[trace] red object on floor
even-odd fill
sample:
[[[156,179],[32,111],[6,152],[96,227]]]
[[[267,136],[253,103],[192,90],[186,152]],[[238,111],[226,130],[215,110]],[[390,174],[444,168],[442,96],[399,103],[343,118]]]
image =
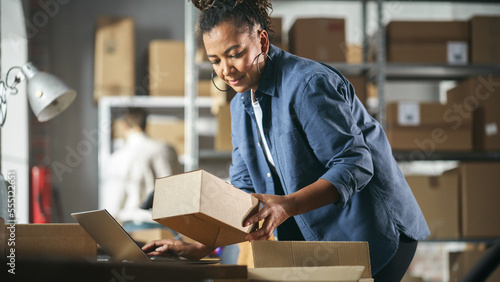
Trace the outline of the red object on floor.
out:
[[[44,166],[34,166],[31,170],[31,178],[30,201],[30,222],[35,223],[50,223],[52,220],[52,192],[51,173],[49,168]]]

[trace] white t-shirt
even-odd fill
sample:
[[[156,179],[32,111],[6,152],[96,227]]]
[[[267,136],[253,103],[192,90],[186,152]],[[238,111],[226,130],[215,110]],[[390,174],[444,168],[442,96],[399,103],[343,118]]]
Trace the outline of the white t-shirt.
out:
[[[274,167],[275,165],[270,151],[265,137],[264,135],[263,128],[262,124],[263,114],[262,110],[258,101],[254,99],[254,93],[252,89],[251,91],[252,103],[254,111],[254,112],[257,122],[258,129],[261,137],[262,142],[264,146],[264,150],[267,158],[270,164]]]

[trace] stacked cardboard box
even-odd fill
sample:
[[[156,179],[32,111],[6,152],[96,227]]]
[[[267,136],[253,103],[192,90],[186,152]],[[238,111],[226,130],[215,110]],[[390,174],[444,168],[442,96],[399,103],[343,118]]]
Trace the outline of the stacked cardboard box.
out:
[[[431,233],[428,239],[457,239],[460,237],[459,224],[460,219],[459,214],[459,196],[458,171],[451,171],[438,176],[416,175],[406,176],[406,179],[423,213]]]
[[[231,121],[230,104],[225,104],[227,105],[220,106],[218,112],[216,116],[217,120],[217,132],[215,138],[215,150],[220,151],[232,151],[231,125]]]
[[[153,96],[160,96],[164,95],[177,96],[184,96],[184,82],[185,70],[184,66],[185,56],[185,49],[183,41],[158,40],[152,40],[149,46],[149,63],[150,85],[149,93]]]
[[[184,41],[166,40],[154,40],[150,42],[149,49],[149,94],[152,96],[184,96],[185,78],[185,45]],[[198,86],[198,96],[210,96],[210,88],[211,82],[208,80],[200,80]]]
[[[470,239],[497,238],[500,234],[500,214],[497,207],[497,201],[500,197],[500,191],[497,186],[500,181],[500,162],[495,162],[460,163],[458,168],[444,173],[439,176],[406,176],[407,180],[424,214],[431,232],[430,238],[449,239],[465,238]]]
[[[318,61],[329,62],[346,62],[345,20],[332,18],[304,18],[302,19],[297,19],[289,31],[289,35],[288,40],[290,52],[299,56]]]
[[[468,64],[468,42],[469,38],[468,25],[467,21],[392,21],[386,26],[387,44],[387,59],[389,62],[406,63],[424,63],[447,64]]]
[[[183,120],[152,120],[148,122],[146,128],[146,134],[154,139],[160,140],[170,145],[174,148],[178,155],[184,154],[184,149],[185,135],[184,131],[185,127],[185,124]]]
[[[271,27],[272,31],[269,35],[270,39],[270,43],[280,48],[281,49],[285,50],[287,49],[284,43],[283,37],[282,35],[283,31],[282,24],[283,21],[281,17],[272,17],[271,20]]]
[[[469,19],[470,37],[470,60],[472,64],[496,64],[500,63],[500,39],[498,35],[498,31],[500,28],[500,16],[476,16]]]
[[[393,149],[398,150],[418,150],[427,153],[431,153],[437,151],[472,151],[472,116],[462,116],[456,119],[451,107],[437,103],[421,103],[409,102],[395,102],[387,104],[387,137]]]
[[[346,76],[347,80],[351,83],[355,90],[355,93],[358,98],[362,103],[362,104],[366,106],[367,93],[366,82],[366,78],[363,76]]]
[[[465,238],[489,238],[500,237],[500,214],[498,211],[498,199],[500,199],[500,189],[498,189],[498,183],[500,183],[500,163],[495,162],[489,163],[464,163],[460,165],[459,172],[459,182],[461,194],[461,235]]]
[[[216,116],[221,106],[229,105],[236,94],[236,92],[223,81],[218,77],[214,77],[214,79],[210,86],[210,95],[212,99],[211,113]],[[217,85],[218,89],[213,84]]]
[[[447,93],[447,103],[453,111],[454,119],[458,120],[463,117],[473,115],[474,149],[479,151],[500,150],[500,134],[499,130],[500,124],[500,111],[497,109],[500,104],[500,77],[489,75],[488,76],[472,77],[460,82],[457,86],[451,89]]]
[[[98,19],[97,26],[95,48],[94,83],[94,100],[96,101],[101,97],[107,95],[119,95],[130,96],[134,95],[135,85],[135,77],[134,30],[134,19],[125,17],[111,17],[103,16]]]

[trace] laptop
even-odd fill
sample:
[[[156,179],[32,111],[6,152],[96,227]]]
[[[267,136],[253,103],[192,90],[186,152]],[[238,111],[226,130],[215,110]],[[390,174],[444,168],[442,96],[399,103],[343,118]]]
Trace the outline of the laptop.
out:
[[[162,257],[164,256],[152,257],[148,256],[107,210],[103,209],[90,211],[71,213],[72,216],[80,225],[99,245],[110,256],[112,260],[119,261],[146,262],[144,263],[155,262],[176,262],[200,264],[210,264],[219,263],[221,259],[213,259],[191,260],[175,257]]]

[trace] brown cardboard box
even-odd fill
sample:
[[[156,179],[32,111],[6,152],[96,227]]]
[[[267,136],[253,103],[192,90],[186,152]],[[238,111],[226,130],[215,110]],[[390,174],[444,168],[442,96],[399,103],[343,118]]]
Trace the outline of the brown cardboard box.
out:
[[[232,151],[231,123],[230,105],[226,104],[219,107],[218,112],[216,116],[217,120],[217,132],[215,138],[215,151]]]
[[[500,39],[498,35],[498,31],[500,28],[500,16],[476,16],[471,18],[469,22],[470,34],[470,60],[472,64],[496,64],[500,63]]]
[[[255,229],[255,225],[243,227],[244,220],[258,211],[259,204],[256,198],[203,170],[195,170],[195,171],[162,178],[156,179],[152,216],[155,221],[197,241],[214,248],[246,241],[246,236]]]
[[[134,60],[135,56],[134,21],[132,18],[124,17],[113,17],[103,16],[98,19],[97,26],[95,48],[94,83],[94,100],[98,100],[101,96],[108,95],[119,95],[130,96],[134,95],[135,85],[135,64]]]
[[[490,75],[483,77],[472,77],[460,82],[457,86],[451,89],[447,93],[447,103],[454,113],[454,119],[473,114],[474,149],[483,151],[488,150],[500,150],[500,112],[498,108],[500,104],[500,76],[495,77]]]
[[[150,95],[155,96],[184,96],[184,82],[185,70],[184,66],[185,60],[185,48],[184,41],[164,40],[151,40],[149,47],[149,55]]]
[[[464,21],[392,21],[386,26],[387,44],[387,59],[389,62],[410,63],[435,63],[444,64],[449,63],[466,64],[468,61],[468,24]]]
[[[176,120],[170,121],[166,120],[159,121],[161,120],[156,121],[148,121],[146,128],[146,134],[152,138],[162,141],[172,146],[176,151],[178,155],[184,154],[184,148],[185,136],[184,132],[185,124],[183,120]]]
[[[455,120],[450,107],[439,103],[395,102],[387,104],[387,128],[386,133],[393,150],[417,150],[422,152],[431,153],[435,151],[468,151],[472,150],[472,116],[461,117],[459,121]]]
[[[500,190],[498,186],[500,182],[500,162],[482,163],[462,163],[459,168],[460,172],[461,206],[461,231],[463,238],[496,238],[500,236],[500,213],[498,209],[498,199],[500,199]]]
[[[252,246],[255,268],[282,268],[283,274],[287,276],[281,279],[284,281],[291,281],[294,277],[301,278],[296,281],[313,281],[314,272],[312,271],[306,271],[308,266],[320,267],[323,266],[341,266],[346,267],[359,266],[364,267],[360,277],[371,281],[371,269],[368,246],[368,242],[337,242],[287,241],[253,241]],[[294,267],[303,268],[304,272],[294,273]],[[353,270],[348,268],[341,272]],[[301,276],[304,275],[313,275],[313,276]],[[356,279],[353,281],[362,281]]]
[[[289,46],[290,52],[299,56],[318,61],[329,62],[346,62],[345,20],[332,18],[304,18],[302,19],[297,19],[289,31]]]
[[[207,55],[204,45],[201,43],[200,43],[197,48],[195,54],[195,62],[198,63],[210,62]]]
[[[388,39],[392,42],[412,42],[419,40],[430,42],[449,41],[467,41],[468,37],[468,23],[465,21],[392,21],[387,24],[386,30]]]
[[[203,96],[207,97],[211,96],[211,89],[213,86],[211,80],[199,80],[198,85],[198,96]]]
[[[359,45],[349,44],[346,47],[346,52],[347,50],[346,57],[346,62],[352,64],[359,64],[363,62],[363,47]]]
[[[272,30],[269,35],[270,37],[270,43],[279,47],[282,46],[283,42],[282,33],[283,33],[282,24],[282,18],[280,17],[271,17],[271,25],[270,27]]]
[[[149,71],[150,77],[149,94],[152,96],[184,96],[185,78],[185,45],[184,41],[164,40],[151,40],[149,47]],[[210,96],[210,80],[200,80],[198,86],[198,96]],[[201,57],[197,60],[203,60]],[[199,54],[198,56],[203,56]]]
[[[185,154],[185,124],[183,120],[155,119],[148,121],[145,133],[152,138],[159,140],[168,144],[174,148],[178,156]],[[200,150],[213,150],[214,146],[214,137],[206,135],[198,135],[198,142]]]
[[[457,282],[462,281],[469,272],[479,261],[487,252],[487,251],[472,250],[474,251],[454,252],[449,253],[449,272],[450,282]],[[496,282],[500,281],[500,269],[498,266],[495,271],[484,281],[486,282]]]
[[[366,80],[364,76],[348,76],[346,77],[353,86],[355,90],[356,95],[362,103],[366,107],[367,90],[366,89]]]
[[[214,77],[214,81],[210,86],[210,95],[212,98],[211,113],[216,116],[221,106],[228,105],[237,93],[218,77]],[[226,90],[224,91],[220,91],[214,86],[214,82],[221,90]]]
[[[427,239],[457,239],[460,237],[459,228],[459,195],[458,172],[453,170],[438,176],[418,175],[414,175],[406,176],[406,179],[423,213],[430,231],[430,235]]]
[[[400,63],[439,64],[446,64],[450,63],[448,56],[449,49],[447,43],[443,42],[441,43],[393,43],[389,45],[387,53],[387,58],[388,62]],[[463,59],[464,63],[463,64],[467,63],[467,59]]]
[[[37,258],[49,258],[53,257],[59,259],[63,258],[74,259],[97,259],[97,244],[85,231],[79,224],[15,224],[15,227],[9,224],[5,226],[6,230],[6,234],[10,234],[14,227],[15,237],[15,255],[16,259]],[[7,246],[6,250],[8,255],[11,247]]]

